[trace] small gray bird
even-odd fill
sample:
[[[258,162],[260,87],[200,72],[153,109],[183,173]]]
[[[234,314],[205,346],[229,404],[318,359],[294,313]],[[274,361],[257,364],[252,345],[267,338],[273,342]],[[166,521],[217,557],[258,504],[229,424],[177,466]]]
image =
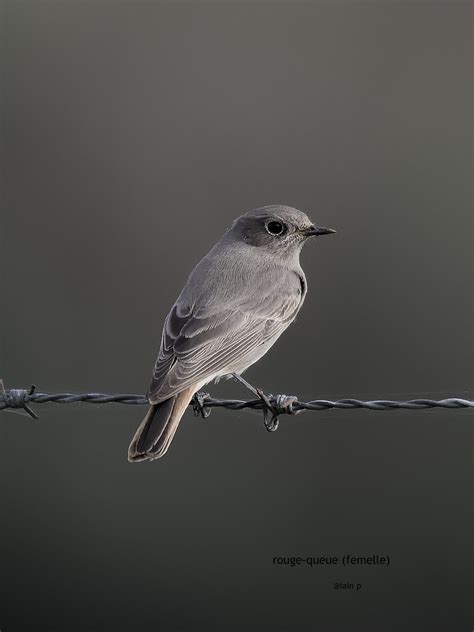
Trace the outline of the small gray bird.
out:
[[[315,226],[303,212],[287,206],[273,205],[253,210],[237,218],[217,243],[192,271],[182,291],[165,320],[160,347],[147,397],[151,406],[129,445],[128,460],[132,462],[160,458],[165,454],[174,436],[181,418],[194,395],[207,383],[217,378],[233,374],[237,377],[265,354],[295,318],[304,301],[307,290],[306,279],[298,258],[302,247],[310,237],[334,233],[332,229]]]

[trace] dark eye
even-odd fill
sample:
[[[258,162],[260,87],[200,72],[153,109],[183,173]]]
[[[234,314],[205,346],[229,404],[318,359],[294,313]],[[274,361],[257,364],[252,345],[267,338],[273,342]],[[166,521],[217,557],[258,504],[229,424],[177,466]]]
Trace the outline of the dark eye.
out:
[[[282,222],[276,221],[270,221],[266,226],[267,232],[271,234],[272,235],[276,235],[276,236],[284,234],[286,230],[286,226]]]

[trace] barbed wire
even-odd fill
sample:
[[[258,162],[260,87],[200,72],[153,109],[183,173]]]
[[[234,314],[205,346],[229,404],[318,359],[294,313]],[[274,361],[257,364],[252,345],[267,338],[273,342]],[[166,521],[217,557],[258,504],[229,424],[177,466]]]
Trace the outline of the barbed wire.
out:
[[[275,430],[278,424],[278,416],[282,414],[294,415],[305,410],[318,411],[332,409],[346,410],[350,409],[387,410],[401,409],[406,410],[417,410],[433,408],[456,409],[474,408],[474,400],[451,397],[439,400],[427,399],[415,399],[400,401],[382,399],[365,401],[351,398],[335,400],[318,399],[305,402],[299,401],[295,396],[279,395],[270,395],[266,396],[259,392],[259,398],[250,400],[222,399],[213,398],[208,393],[198,392],[190,402],[196,416],[208,417],[212,408],[226,408],[232,410],[252,409],[264,411],[266,429]],[[49,393],[37,392],[34,384],[28,389],[16,388],[7,390],[0,379],[0,410],[11,409],[23,409],[33,418],[37,420],[38,416],[28,405],[32,403],[38,404],[47,403],[69,404],[81,402],[96,404],[104,404],[113,403],[131,405],[145,405],[149,403],[145,395],[125,394],[84,393],[80,394],[66,392],[53,394]],[[270,413],[271,419],[266,418]]]

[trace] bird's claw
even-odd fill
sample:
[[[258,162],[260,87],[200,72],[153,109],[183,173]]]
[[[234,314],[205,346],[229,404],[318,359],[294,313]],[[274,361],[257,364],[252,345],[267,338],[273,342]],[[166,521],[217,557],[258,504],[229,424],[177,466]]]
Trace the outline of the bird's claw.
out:
[[[298,400],[297,396],[279,395],[274,396],[270,394],[269,396],[265,395],[261,389],[257,389],[257,393],[261,400],[263,405],[265,427],[269,432],[273,432],[277,430],[279,426],[279,415],[284,413],[289,414],[294,414],[297,412],[292,409],[293,402],[299,401]]]
[[[194,416],[201,416],[203,419],[209,417],[211,412],[211,408],[205,407],[205,400],[209,397],[209,393],[204,392],[200,391],[195,393],[191,401],[193,409]]]
[[[262,403],[264,418],[264,423],[265,427],[269,432],[273,432],[277,430],[279,425],[278,413],[269,398],[261,389],[257,388],[256,391],[259,398],[261,399]]]

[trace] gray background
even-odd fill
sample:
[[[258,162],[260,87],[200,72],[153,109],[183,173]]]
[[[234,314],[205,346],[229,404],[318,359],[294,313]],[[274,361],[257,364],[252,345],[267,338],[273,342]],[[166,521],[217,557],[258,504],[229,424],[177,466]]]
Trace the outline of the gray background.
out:
[[[143,392],[147,388],[164,318],[192,267],[240,212],[268,203],[286,203],[307,211],[314,220],[339,231],[306,247],[302,258],[310,293],[297,321],[247,378],[268,391],[315,397],[405,398],[472,394],[471,212],[472,10],[469,3],[212,4],[9,2],[2,12],[4,213],[2,217],[1,375],[10,387],[35,384],[43,391]],[[259,413],[215,411],[205,423],[187,413],[167,458],[155,463],[132,465],[125,460],[128,443],[145,410],[141,407],[36,405],[40,422],[9,412],[0,416],[1,556],[0,629],[4,632],[27,630],[131,630],[137,626],[166,631],[189,630],[470,630],[471,414],[467,411],[320,412],[282,419],[279,433],[265,433]],[[390,554],[390,568],[274,568],[274,555]],[[208,387],[214,396],[247,398],[242,386],[230,382]],[[359,593],[333,590],[334,581],[362,582]]]

